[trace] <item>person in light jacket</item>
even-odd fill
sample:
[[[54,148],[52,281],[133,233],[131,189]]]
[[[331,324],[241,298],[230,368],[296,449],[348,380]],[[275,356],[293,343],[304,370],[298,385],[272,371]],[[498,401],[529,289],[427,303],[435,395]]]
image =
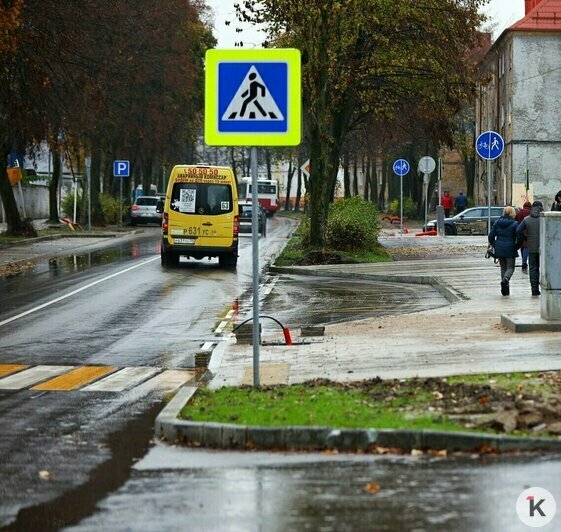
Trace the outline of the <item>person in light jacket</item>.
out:
[[[518,245],[525,238],[527,242],[529,269],[529,277],[531,288],[532,296],[540,296],[539,283],[539,269],[540,247],[540,213],[544,211],[543,204],[539,201],[534,201],[531,208],[531,214],[525,217],[516,229]]]
[[[494,246],[495,252],[495,257],[499,259],[501,274],[501,292],[504,297],[510,294],[509,283],[514,272],[515,260],[518,255],[517,249],[516,230],[518,225],[515,219],[516,211],[511,205],[504,208],[503,214],[499,219],[495,221],[488,236],[489,243]]]

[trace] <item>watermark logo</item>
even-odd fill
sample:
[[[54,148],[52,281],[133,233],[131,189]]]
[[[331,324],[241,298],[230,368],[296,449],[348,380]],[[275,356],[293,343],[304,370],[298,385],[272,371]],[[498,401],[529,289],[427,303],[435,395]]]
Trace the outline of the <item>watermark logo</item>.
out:
[[[519,496],[516,505],[516,511],[519,518],[523,523],[531,527],[537,528],[545,526],[551,522],[556,513],[556,503],[552,494],[546,489],[538,487],[533,487],[523,491]]]

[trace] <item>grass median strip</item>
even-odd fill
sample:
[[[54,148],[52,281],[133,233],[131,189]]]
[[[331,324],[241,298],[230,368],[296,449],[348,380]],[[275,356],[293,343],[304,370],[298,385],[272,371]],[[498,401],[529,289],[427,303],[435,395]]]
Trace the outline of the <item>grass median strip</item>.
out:
[[[229,423],[254,426],[326,426],[338,428],[430,429],[435,430],[474,431],[536,437],[561,437],[561,372],[546,372],[422,379],[388,380],[375,379],[344,384],[321,380],[288,386],[270,386],[255,390],[248,386],[223,388],[215,390],[200,389],[179,416],[194,421]]]

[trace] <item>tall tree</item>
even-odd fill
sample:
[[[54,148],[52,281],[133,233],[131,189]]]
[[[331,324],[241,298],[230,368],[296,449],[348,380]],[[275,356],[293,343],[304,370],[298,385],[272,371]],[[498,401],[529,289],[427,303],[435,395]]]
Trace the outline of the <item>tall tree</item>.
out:
[[[303,91],[305,134],[310,147],[311,175],[309,180],[311,243],[322,246],[329,201],[336,183],[341,149],[348,133],[368,116],[389,117],[398,112],[402,103],[414,101],[419,108],[437,110],[449,121],[472,87],[471,67],[466,52],[474,41],[481,18],[477,10],[486,0],[344,0],[296,2],[292,0],[246,0],[240,8],[241,15],[252,20],[267,23],[271,37],[283,36],[278,43],[294,45],[303,51]]]

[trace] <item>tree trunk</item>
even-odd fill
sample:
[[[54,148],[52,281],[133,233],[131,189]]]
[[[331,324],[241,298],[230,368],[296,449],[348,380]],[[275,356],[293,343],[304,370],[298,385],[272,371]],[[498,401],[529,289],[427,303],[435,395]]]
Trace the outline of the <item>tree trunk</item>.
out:
[[[363,157],[363,171],[366,166],[364,174],[363,172],[364,178],[364,192],[363,197],[365,201],[368,201],[370,194],[370,157],[368,154],[365,161]]]
[[[376,206],[377,197],[378,181],[377,176],[376,159],[375,155],[371,157],[370,163],[371,161],[370,168],[371,168],[370,173],[370,179],[371,183],[370,188],[370,202]]]
[[[4,209],[7,225],[7,230],[5,234],[8,236],[19,236],[24,234],[24,225],[18,210],[15,197],[7,173],[6,158],[1,157],[0,166],[0,195]],[[9,150],[4,147],[1,153],[8,153]]]
[[[284,209],[285,211],[289,211],[291,206],[290,203],[290,195],[292,184],[292,180],[296,169],[293,164],[293,160],[291,158],[289,161],[289,166],[287,176],[287,180],[286,193]]]
[[[302,172],[301,167],[303,163],[302,163],[300,159],[298,159],[297,180],[297,186],[295,202],[294,211],[299,213],[300,209],[300,205],[302,193]]]
[[[95,142],[92,148],[91,163],[91,171],[90,175],[91,183],[91,198],[92,220],[92,225],[101,226],[105,225],[107,222],[101,207],[100,196],[101,174],[101,167],[102,163],[101,156],[101,149]]]
[[[378,197],[378,207],[380,211],[385,212],[385,199],[387,184],[387,161],[383,159],[382,164],[382,170],[381,183],[379,192]]]
[[[343,158],[343,162],[344,184],[344,197],[347,198],[351,197],[351,184],[350,179],[349,156],[349,152],[348,147],[344,153]]]
[[[52,172],[49,184],[49,218],[48,222],[53,223],[59,223],[58,196],[59,188],[62,178],[62,166],[61,155],[58,146],[55,146],[51,153],[53,160],[53,172]]]
[[[267,147],[265,150],[265,155],[267,174],[267,178],[268,180],[272,180],[272,159],[270,150]]]
[[[358,173],[357,160],[356,151],[353,158],[353,196],[358,196],[359,194]]]

